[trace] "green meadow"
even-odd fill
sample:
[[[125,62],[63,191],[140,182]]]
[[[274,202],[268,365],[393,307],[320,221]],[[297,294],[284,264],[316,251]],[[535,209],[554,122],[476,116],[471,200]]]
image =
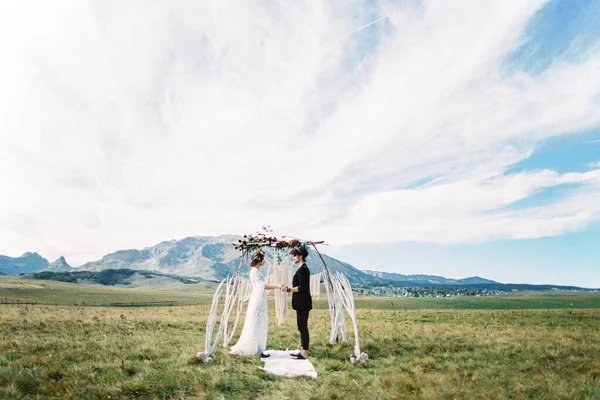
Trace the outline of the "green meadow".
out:
[[[400,399],[405,398],[480,399],[595,399],[600,398],[600,298],[599,294],[529,294],[472,298],[385,298],[365,297],[356,299],[361,348],[371,356],[366,364],[351,364],[348,360],[354,341],[333,346],[328,344],[330,320],[326,299],[318,300],[309,320],[311,336],[311,359],[319,375],[318,379],[277,377],[261,371],[259,358],[231,356],[222,347],[217,350],[215,362],[205,363],[197,360],[194,355],[203,349],[206,321],[214,284],[182,285],[161,289],[126,289],[4,277],[0,279],[0,329],[0,398],[118,399],[122,398],[215,399]],[[282,326],[276,326],[271,304],[269,349],[297,348],[299,339],[292,314]],[[349,339],[354,334],[349,323]]]

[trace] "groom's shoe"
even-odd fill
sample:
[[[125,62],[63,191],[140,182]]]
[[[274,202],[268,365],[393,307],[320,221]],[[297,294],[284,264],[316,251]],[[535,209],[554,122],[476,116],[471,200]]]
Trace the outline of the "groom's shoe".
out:
[[[301,354],[298,354],[297,357],[294,358],[297,360],[303,360],[307,359]]]
[[[301,353],[297,352],[299,353],[290,354],[291,357],[297,358],[297,357],[301,356]]]
[[[266,354],[262,352],[261,351],[260,357],[262,358],[266,358],[270,357],[270,354]]]

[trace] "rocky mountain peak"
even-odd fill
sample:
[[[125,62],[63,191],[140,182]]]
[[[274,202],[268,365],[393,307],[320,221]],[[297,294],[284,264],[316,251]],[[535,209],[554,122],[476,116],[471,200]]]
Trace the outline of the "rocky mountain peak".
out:
[[[67,263],[65,258],[63,257],[65,256],[60,256],[57,260],[48,265],[44,270],[45,271],[60,272],[68,272],[73,271],[73,268]]]

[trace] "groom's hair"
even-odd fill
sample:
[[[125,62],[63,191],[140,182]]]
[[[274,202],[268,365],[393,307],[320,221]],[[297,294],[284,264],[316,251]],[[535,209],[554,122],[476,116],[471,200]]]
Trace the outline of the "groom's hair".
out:
[[[260,263],[264,260],[265,254],[261,249],[255,251],[252,257],[250,264],[251,267],[255,267],[254,266],[259,264]]]
[[[308,250],[307,252],[306,246],[302,245],[299,246],[291,250],[290,254],[294,256],[298,255],[299,256],[303,258],[301,259],[305,262],[308,255]]]

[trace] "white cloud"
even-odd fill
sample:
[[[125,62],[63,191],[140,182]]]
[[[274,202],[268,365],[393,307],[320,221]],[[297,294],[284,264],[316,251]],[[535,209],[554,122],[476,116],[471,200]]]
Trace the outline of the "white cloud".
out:
[[[324,235],[335,238],[341,242],[373,242],[418,241],[450,244],[470,242],[479,242],[500,238],[533,238],[558,234],[583,227],[589,221],[600,218],[600,169],[584,173],[571,173],[560,175],[552,171],[545,170],[531,173],[522,173],[483,180],[463,180],[416,189],[391,191],[365,196],[344,215],[329,228],[324,229]],[[567,197],[536,207],[508,208],[548,188],[566,184],[578,185]]]
[[[121,247],[142,247],[166,239],[190,235],[250,231],[268,223],[282,231],[341,243],[398,240],[469,242],[504,237],[532,237],[559,234],[600,217],[591,202],[598,197],[597,170],[575,175],[544,171],[504,175],[510,167],[532,154],[539,140],[600,124],[600,54],[593,54],[578,64],[556,63],[539,76],[507,72],[503,64],[506,55],[520,43],[525,24],[545,2],[435,2],[374,5],[368,1],[338,2],[196,2],[184,0],[174,3],[68,1],[48,3],[9,2],[0,6],[0,49],[4,49],[0,71],[0,172],[3,191],[0,201],[0,253],[13,254],[31,249],[53,258],[64,253],[75,265]],[[542,206],[509,212],[502,208],[552,186],[577,181],[573,194]],[[434,178],[426,187],[407,189],[411,183]],[[386,18],[362,30],[354,31],[382,16]]]

